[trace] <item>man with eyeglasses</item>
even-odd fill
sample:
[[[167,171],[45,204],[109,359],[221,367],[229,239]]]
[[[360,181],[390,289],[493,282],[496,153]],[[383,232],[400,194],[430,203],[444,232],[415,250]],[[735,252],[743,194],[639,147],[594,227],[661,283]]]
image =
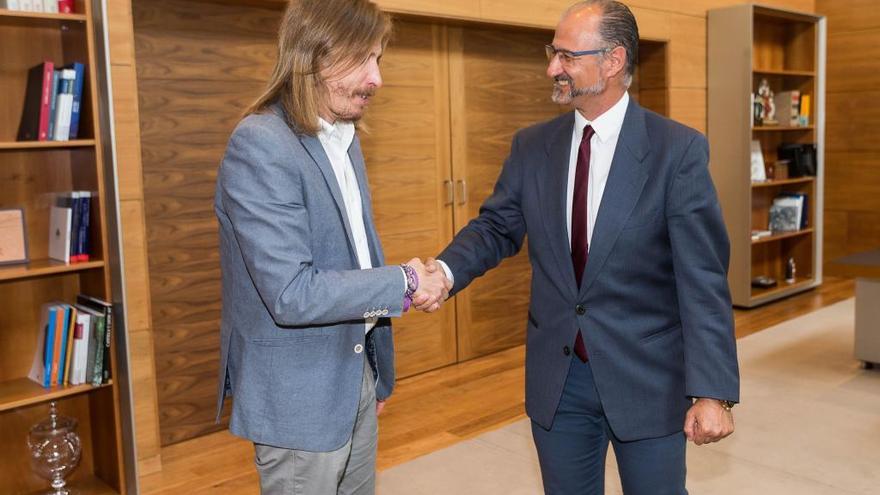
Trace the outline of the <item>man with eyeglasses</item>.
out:
[[[480,215],[461,230],[428,270],[445,270],[455,293],[520,249],[526,233],[532,269],[531,296],[526,345],[526,410],[530,417],[546,494],[603,494],[607,447],[613,445],[624,494],[685,494],[687,439],[698,445],[718,441],[733,432],[732,405],[739,400],[739,381],[731,303],[727,282],[729,244],[716,193],[708,171],[708,144],[703,134],[640,107],[627,94],[637,63],[638,29],[633,13],[619,1],[591,0],[575,4],[564,13],[547,50],[547,75],[554,80],[553,102],[573,106],[575,111],[517,132],[492,196],[482,205]]]

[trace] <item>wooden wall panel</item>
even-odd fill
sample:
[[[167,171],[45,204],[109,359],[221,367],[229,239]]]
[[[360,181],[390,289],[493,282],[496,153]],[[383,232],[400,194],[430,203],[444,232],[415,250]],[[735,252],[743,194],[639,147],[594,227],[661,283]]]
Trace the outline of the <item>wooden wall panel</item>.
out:
[[[511,139],[516,130],[555,116],[567,110],[551,102],[552,83],[545,73],[547,62],[542,46],[550,34],[546,31],[506,31],[499,29],[456,29],[450,29],[450,52],[453,162],[454,178],[466,180],[467,198],[457,198],[456,217],[456,231],[478,214],[479,207],[492,192],[502,164],[509,153]],[[475,281],[463,292],[457,296],[459,357],[462,361],[524,343],[530,289],[530,271],[526,245],[519,254]]]
[[[825,268],[829,274],[836,274],[834,260],[843,256],[880,247],[880,154],[877,150],[876,130],[880,124],[880,40],[880,13],[875,0],[816,0],[816,12],[828,16],[828,55],[827,70],[825,208]]]
[[[445,204],[444,181],[450,179],[449,142],[448,65],[446,50],[446,28],[442,25],[400,21],[395,27],[395,34],[383,57],[381,70],[384,83],[363,119],[370,131],[360,133],[372,194],[375,220],[388,264],[403,263],[414,257],[423,258],[434,255],[444,247],[452,233],[452,207]],[[455,300],[446,303],[437,315],[411,314],[394,322],[397,377],[401,378],[454,363],[457,358],[455,321]]]
[[[159,419],[162,445],[224,428],[213,423],[219,355],[220,277],[216,219],[212,208],[216,173],[229,136],[243,110],[260,92],[270,71],[277,19],[277,11],[237,6],[161,0],[138,1],[133,4],[137,62],[145,208]]]

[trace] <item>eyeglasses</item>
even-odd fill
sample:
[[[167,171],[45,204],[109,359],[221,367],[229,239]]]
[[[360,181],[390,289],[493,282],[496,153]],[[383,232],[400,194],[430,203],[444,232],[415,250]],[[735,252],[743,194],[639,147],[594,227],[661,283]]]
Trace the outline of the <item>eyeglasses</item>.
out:
[[[545,51],[548,61],[552,61],[558,54],[563,64],[569,64],[583,56],[600,54],[609,51],[609,48],[604,48],[591,50],[577,51],[573,51],[562,49],[558,49],[550,44],[545,45]]]

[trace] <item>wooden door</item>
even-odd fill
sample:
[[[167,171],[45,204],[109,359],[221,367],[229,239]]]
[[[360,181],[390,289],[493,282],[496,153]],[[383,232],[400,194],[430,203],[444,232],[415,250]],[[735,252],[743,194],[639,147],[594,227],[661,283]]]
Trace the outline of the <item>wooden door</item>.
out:
[[[547,64],[543,46],[553,40],[551,31],[466,27],[449,29],[450,83],[452,118],[452,158],[456,187],[455,226],[457,231],[478,214],[479,207],[492,191],[510,147],[512,137],[516,130],[553,117],[566,110],[550,101],[552,84],[545,74]],[[530,289],[530,267],[525,244],[521,252],[474,282],[456,297],[459,360],[474,358],[524,343]]]
[[[384,82],[364,119],[368,131],[360,133],[372,193],[375,219],[388,263],[403,263],[414,257],[435,256],[446,244],[452,235],[452,206],[448,204],[445,183],[451,180],[449,140],[449,105],[446,27],[442,25],[399,21],[395,25],[395,34],[382,59],[380,66]],[[397,374],[401,378],[456,362],[455,301],[450,299],[437,314],[427,315],[414,311],[394,321]]]

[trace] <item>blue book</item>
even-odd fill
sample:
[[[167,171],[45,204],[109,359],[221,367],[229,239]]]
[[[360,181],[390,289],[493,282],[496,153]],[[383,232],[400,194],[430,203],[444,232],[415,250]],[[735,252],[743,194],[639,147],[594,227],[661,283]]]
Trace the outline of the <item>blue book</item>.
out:
[[[71,115],[69,139],[73,140],[77,138],[78,132],[84,77],[84,64],[77,62],[68,67],[74,70],[76,74],[73,89],[73,96],[72,111]]]
[[[61,329],[61,334],[59,337],[61,340],[60,355],[58,360],[59,364],[59,371],[57,377],[57,385],[63,385],[63,377],[66,364],[66,349],[69,331],[68,331],[70,322],[71,310],[70,306],[64,305],[59,308],[64,312],[63,317],[63,325]]]
[[[77,258],[80,261],[89,261],[90,257],[89,232],[90,222],[90,209],[91,191],[80,191],[80,220],[79,224]]]
[[[48,321],[46,331],[46,337],[44,345],[44,362],[43,387],[48,389],[51,385],[51,372],[53,360],[55,336],[55,331],[58,308],[56,307],[50,307],[49,312]]]
[[[61,70],[54,70],[50,93],[49,113],[47,139],[50,141],[54,139],[55,127],[55,120],[57,96],[59,91],[59,83],[61,79]]]

